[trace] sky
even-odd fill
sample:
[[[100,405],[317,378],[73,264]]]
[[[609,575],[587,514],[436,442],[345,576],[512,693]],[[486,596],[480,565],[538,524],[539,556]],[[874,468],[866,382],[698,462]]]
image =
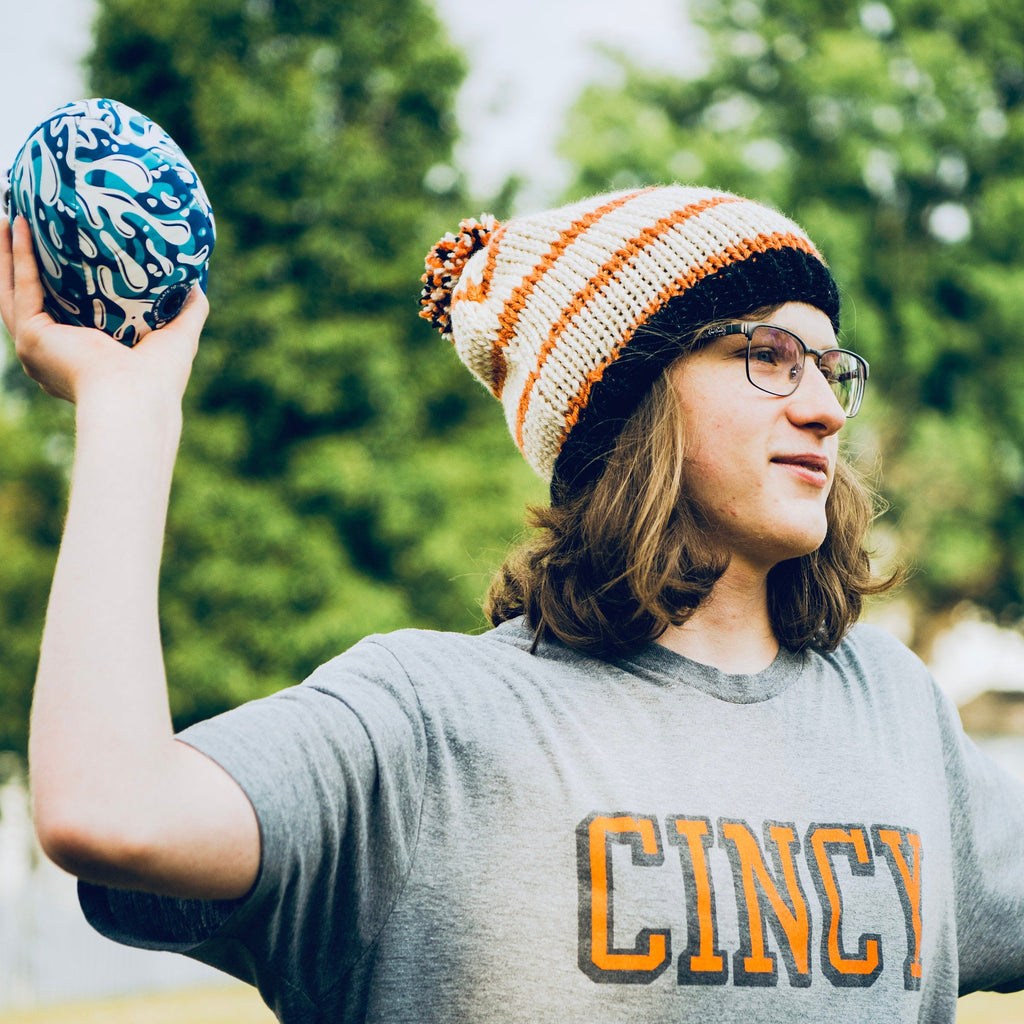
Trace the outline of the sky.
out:
[[[89,28],[93,7],[91,0],[3,0],[3,33],[0,45],[0,173],[6,172],[25,137],[54,108],[73,99],[82,98],[82,77],[79,66],[89,44]]]
[[[555,198],[568,173],[554,152],[566,112],[587,81],[607,81],[618,69],[601,48],[622,52],[642,66],[686,74],[701,66],[699,35],[686,23],[683,0],[489,0],[437,0],[436,7],[446,22],[452,38],[470,58],[471,68],[458,100],[458,115],[466,136],[456,155],[467,170],[475,194],[493,194],[510,173],[518,173],[527,183],[519,205],[541,205]]]
[[[646,67],[687,72],[700,64],[698,35],[685,21],[683,0],[485,0],[435,0],[454,42],[465,51],[472,67],[458,100],[459,120],[465,134],[456,156],[475,195],[492,195],[511,172],[527,181],[519,202],[543,205],[555,198],[566,181],[566,171],[554,151],[563,116],[585,83],[614,75],[614,63],[598,51],[598,47],[618,49]],[[89,45],[89,28],[94,8],[92,0],[4,0],[2,49],[0,59],[0,170],[5,171],[27,134],[57,106],[85,95],[80,65]]]

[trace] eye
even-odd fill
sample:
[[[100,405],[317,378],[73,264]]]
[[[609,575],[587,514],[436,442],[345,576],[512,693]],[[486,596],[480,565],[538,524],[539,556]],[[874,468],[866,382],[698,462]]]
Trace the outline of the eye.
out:
[[[749,348],[749,361],[768,366],[774,366],[779,365],[780,360],[778,351],[775,347],[769,346],[758,346]]]
[[[819,359],[819,367],[820,371],[828,383],[833,386],[846,383],[858,376],[858,367],[851,365],[851,359],[841,352],[826,352]]]

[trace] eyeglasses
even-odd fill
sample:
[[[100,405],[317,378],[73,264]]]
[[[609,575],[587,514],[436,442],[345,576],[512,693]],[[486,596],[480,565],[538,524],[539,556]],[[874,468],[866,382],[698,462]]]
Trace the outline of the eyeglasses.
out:
[[[716,326],[704,334],[708,338],[725,337],[733,333],[747,336],[746,371],[749,382],[764,392],[781,397],[792,395],[802,380],[806,356],[812,355],[847,417],[854,417],[859,411],[870,367],[863,358],[852,351],[836,348],[819,351],[810,348],[796,335],[786,329],[766,323],[734,322]]]

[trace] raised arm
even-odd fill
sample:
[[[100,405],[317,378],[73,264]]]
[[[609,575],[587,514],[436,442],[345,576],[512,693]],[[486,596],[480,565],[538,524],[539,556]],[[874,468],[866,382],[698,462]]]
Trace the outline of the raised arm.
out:
[[[198,287],[176,319],[129,350],[99,331],[56,324],[42,309],[42,291],[26,223],[19,217],[12,235],[5,218],[0,230],[0,310],[27,373],[51,394],[76,405],[76,447],[68,513],[46,619],[32,710],[29,755],[35,824],[43,849],[60,867],[91,881],[182,896],[223,898],[244,895],[256,877],[260,851],[258,826],[250,803],[233,779],[210,759],[173,738],[158,622],[158,575],[171,479],[181,428],[181,402],[208,307]]]

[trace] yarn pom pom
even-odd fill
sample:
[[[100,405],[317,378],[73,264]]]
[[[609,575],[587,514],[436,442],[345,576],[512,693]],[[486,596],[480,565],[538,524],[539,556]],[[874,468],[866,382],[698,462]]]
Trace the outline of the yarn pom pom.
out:
[[[461,221],[458,234],[447,233],[430,251],[425,260],[426,270],[421,279],[424,283],[420,299],[421,310],[419,315],[428,320],[447,338],[451,338],[451,325],[450,310],[453,290],[457,284],[466,263],[473,254],[486,247],[499,224],[493,216],[484,215],[482,220],[468,219]]]

